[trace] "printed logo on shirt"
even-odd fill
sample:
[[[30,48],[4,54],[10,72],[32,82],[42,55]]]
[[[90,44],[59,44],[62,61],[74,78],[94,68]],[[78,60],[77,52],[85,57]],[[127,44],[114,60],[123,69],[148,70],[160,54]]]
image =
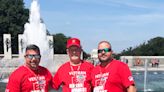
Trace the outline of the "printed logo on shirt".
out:
[[[95,83],[94,92],[106,92],[108,91],[104,89],[105,85],[109,75],[109,72],[105,72],[107,73],[103,73],[95,75]]]
[[[68,73],[70,74],[68,75],[71,75],[72,83],[77,84],[82,83],[83,84],[86,79],[86,72],[84,71],[72,71]]]
[[[108,78],[109,74],[109,72],[105,73],[95,75],[95,86],[100,86],[105,85],[106,82]]]
[[[87,92],[86,88],[74,88],[70,91],[73,92]]]
[[[70,85],[69,83],[69,88],[71,88],[71,92],[86,92],[86,88],[84,87],[84,83],[86,79],[86,71],[71,71],[72,72],[69,72],[70,77],[71,75],[71,79],[72,83]]]
[[[9,89],[6,89],[5,92],[9,92]]]
[[[134,81],[133,77],[131,76],[128,77],[129,81]]]
[[[109,92],[107,91],[106,89],[105,91],[103,86],[96,86],[93,91],[94,92]]]
[[[44,92],[46,84],[45,76],[34,76],[36,77],[31,77],[27,79],[31,82],[32,82],[33,86],[33,91],[30,92]]]
[[[38,79],[41,80],[45,80],[45,77],[43,76],[33,76],[35,77],[31,77],[27,79],[31,82],[34,82],[38,80]]]

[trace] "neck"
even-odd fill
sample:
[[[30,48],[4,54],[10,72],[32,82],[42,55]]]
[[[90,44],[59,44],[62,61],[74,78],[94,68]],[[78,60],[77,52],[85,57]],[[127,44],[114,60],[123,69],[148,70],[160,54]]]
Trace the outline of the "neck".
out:
[[[34,71],[38,71],[38,67],[36,68],[31,67],[26,64],[23,66],[25,66],[31,70]]]
[[[70,65],[75,66],[81,65],[81,61],[77,63],[71,62],[70,60]]]
[[[99,65],[102,67],[106,67],[110,62],[103,62]]]

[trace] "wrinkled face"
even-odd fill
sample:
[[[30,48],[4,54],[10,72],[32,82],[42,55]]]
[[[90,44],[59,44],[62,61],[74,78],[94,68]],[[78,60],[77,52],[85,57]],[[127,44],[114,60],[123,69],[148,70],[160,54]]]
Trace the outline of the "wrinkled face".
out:
[[[68,54],[72,63],[77,64],[81,62],[80,59],[81,61],[80,56],[81,58],[81,53],[82,49],[76,46],[72,46],[68,48],[67,51]]]
[[[25,62],[27,67],[28,67],[33,70],[37,70],[40,62],[40,59],[41,57],[39,52],[35,50],[27,50],[25,54],[25,58],[26,62]]]
[[[108,62],[111,58],[112,60],[112,52],[110,44],[104,42],[100,44],[99,43],[98,50],[98,57],[101,63],[102,62]]]

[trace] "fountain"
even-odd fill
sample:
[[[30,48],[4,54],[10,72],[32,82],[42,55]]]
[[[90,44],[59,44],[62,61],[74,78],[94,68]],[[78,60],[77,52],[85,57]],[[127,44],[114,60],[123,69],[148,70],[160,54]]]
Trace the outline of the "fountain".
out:
[[[7,82],[7,78],[12,71],[16,69],[16,68],[24,63],[24,58],[23,56],[25,52],[25,47],[30,44],[34,44],[38,46],[39,46],[41,53],[42,58],[41,59],[40,65],[45,67],[49,69],[51,73],[53,73],[55,72],[55,68],[53,56],[54,56],[53,51],[53,37],[51,36],[47,36],[46,28],[45,24],[41,22],[40,13],[39,5],[37,0],[33,0],[31,4],[29,20],[28,24],[27,22],[24,27],[25,27],[24,34],[20,36],[20,35],[18,36],[23,38],[19,38],[19,46],[21,45],[21,49],[20,48],[18,49],[22,51],[19,51],[19,54],[21,55],[10,55],[11,53],[11,48],[9,48],[9,45],[11,44],[7,44],[3,47],[8,47],[7,50],[4,48],[6,50],[4,50],[6,54],[5,53],[4,58],[0,59],[0,76],[1,82]],[[4,38],[9,40],[10,39],[10,35],[4,34]],[[11,57],[5,57],[9,55]],[[2,80],[3,79],[5,80]]]
[[[53,64],[54,66],[53,57],[53,46],[51,45],[53,45],[52,41],[53,43],[52,39],[50,40],[48,40],[47,31],[46,33],[46,28],[45,24],[41,22],[40,12],[40,8],[37,0],[33,0],[31,6],[30,10],[29,23],[27,23],[25,24],[25,28],[23,36],[24,44],[25,42],[25,47],[29,44],[34,44],[38,46],[39,46],[41,53],[42,56],[41,61],[41,65],[46,67],[52,72],[54,71],[54,67]]]
[[[46,51],[49,49],[48,44],[47,36],[46,33],[46,29],[45,24],[41,23],[40,12],[39,12],[40,10],[37,0],[33,0],[33,2],[32,2],[30,10],[29,23],[26,23],[25,26],[24,35],[23,33],[24,37],[24,41],[26,45],[31,44],[36,44],[41,49],[41,53],[44,54],[45,54],[45,50]]]

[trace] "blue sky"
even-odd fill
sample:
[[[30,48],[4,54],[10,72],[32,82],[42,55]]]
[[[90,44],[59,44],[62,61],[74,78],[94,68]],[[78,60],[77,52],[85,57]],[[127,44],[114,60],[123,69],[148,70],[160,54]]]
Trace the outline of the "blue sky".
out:
[[[113,51],[117,53],[121,52],[124,49],[131,47],[135,47],[151,39],[152,38],[159,36],[164,37],[164,0],[39,0],[41,16],[43,19],[47,28],[50,32],[51,34],[62,33],[67,36],[73,37],[77,37],[81,40],[83,48],[86,52],[90,53],[92,49],[93,49],[97,48],[97,44],[102,40],[106,40],[110,42],[112,45]],[[29,8],[32,1],[33,0],[24,0],[25,6],[25,7]]]

